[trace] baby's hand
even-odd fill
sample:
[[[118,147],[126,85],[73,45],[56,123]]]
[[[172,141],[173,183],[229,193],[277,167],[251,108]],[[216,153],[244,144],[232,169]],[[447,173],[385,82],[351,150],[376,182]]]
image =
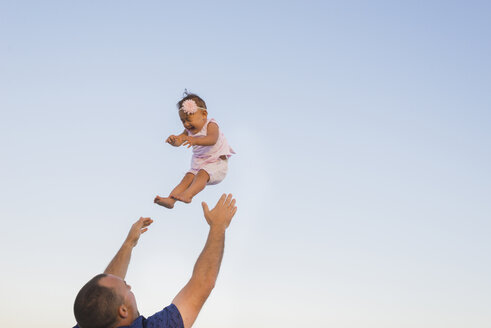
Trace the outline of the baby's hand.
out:
[[[166,140],[166,143],[168,143],[172,145],[173,146],[177,147],[181,146],[184,141],[182,137],[181,139],[181,136],[170,135]]]
[[[196,145],[196,139],[195,137],[187,136],[186,140],[184,141],[183,146],[187,146],[189,148],[192,146]]]

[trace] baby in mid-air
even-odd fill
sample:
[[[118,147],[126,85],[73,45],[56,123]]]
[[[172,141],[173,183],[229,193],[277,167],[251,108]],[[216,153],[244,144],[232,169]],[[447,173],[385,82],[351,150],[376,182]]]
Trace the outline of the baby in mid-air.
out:
[[[154,202],[169,209],[173,208],[176,201],[181,201],[186,203],[190,203],[193,197],[208,185],[218,184],[225,178],[228,167],[228,158],[235,153],[228,144],[216,121],[207,117],[208,114],[206,104],[202,98],[195,94],[189,93],[185,90],[184,97],[178,103],[179,115],[185,129],[180,135],[170,135],[165,141],[175,147],[184,146],[193,147],[193,154],[191,164],[191,168],[185,175],[182,180],[172,191],[168,197],[155,196]]]

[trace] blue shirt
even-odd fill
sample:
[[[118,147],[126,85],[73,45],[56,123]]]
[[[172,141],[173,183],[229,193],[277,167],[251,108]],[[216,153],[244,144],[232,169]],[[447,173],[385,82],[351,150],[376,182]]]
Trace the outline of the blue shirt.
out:
[[[119,327],[120,328],[184,328],[183,321],[179,311],[175,305],[171,304],[163,309],[162,311],[158,312],[151,316],[147,318],[140,316],[129,326]],[[79,328],[78,324],[73,328]]]

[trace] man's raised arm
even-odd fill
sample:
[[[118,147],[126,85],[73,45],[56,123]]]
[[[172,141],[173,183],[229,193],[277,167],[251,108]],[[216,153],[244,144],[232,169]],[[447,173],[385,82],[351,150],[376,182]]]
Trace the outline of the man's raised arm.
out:
[[[137,244],[141,234],[148,230],[148,226],[152,224],[153,220],[149,218],[145,218],[141,217],[138,221],[133,224],[123,244],[115,256],[111,261],[103,273],[108,274],[112,274],[124,279],[126,275],[129,263],[131,258],[131,254],[133,249]]]
[[[206,203],[202,203],[205,218],[210,227],[207,241],[195,265],[191,279],[173,300],[173,304],[178,308],[183,320],[185,328],[191,327],[198,315],[203,305],[214,287],[219,272],[224,250],[225,231],[229,225],[236,212],[235,201],[230,193],[227,197],[224,193],[215,207],[210,211]]]

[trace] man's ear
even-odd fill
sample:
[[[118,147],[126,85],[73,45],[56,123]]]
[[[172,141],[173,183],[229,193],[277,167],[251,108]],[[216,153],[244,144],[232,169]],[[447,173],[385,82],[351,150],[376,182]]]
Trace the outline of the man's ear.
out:
[[[124,304],[122,305],[118,308],[118,312],[119,316],[123,319],[126,319],[128,316],[129,314],[128,309]]]

